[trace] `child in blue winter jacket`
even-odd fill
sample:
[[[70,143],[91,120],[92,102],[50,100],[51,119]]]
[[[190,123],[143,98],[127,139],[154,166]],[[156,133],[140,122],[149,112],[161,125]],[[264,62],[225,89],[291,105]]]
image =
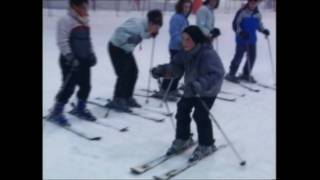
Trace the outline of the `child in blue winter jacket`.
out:
[[[248,0],[248,3],[245,5],[237,12],[233,21],[233,29],[236,34],[236,52],[232,61],[229,68],[230,68],[229,72],[226,76],[225,79],[231,82],[238,83],[240,79],[252,83],[256,83],[256,81],[251,74],[255,62],[256,56],[256,47],[257,37],[256,32],[257,30],[262,33],[266,36],[269,36],[270,33],[268,29],[265,29],[261,21],[261,15],[259,11],[257,6],[258,4],[258,0]],[[239,77],[235,77],[243,56],[246,51],[247,53],[247,60],[245,64],[243,69],[243,73]]]
[[[179,0],[176,5],[175,8],[176,13],[171,17],[169,27],[170,38],[169,47],[170,59],[172,60],[175,55],[181,50],[182,50],[182,33],[184,29],[188,26],[189,26],[188,18],[191,12],[192,8],[192,1],[190,0]],[[174,79],[164,79],[161,84],[160,91],[151,96],[162,99],[165,94],[165,93],[171,82],[171,84],[167,97],[168,100],[176,100],[180,94],[178,93],[178,89],[177,89],[179,81],[182,77],[178,77]]]

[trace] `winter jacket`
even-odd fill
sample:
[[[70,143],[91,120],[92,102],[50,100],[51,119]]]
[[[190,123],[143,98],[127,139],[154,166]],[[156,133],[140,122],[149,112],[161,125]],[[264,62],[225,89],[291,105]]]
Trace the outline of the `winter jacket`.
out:
[[[246,5],[237,12],[234,18],[233,23],[233,28],[236,33],[236,43],[242,45],[252,44],[256,44],[257,40],[257,37],[256,32],[257,30],[261,32],[265,29],[262,23],[261,18],[262,18],[258,8],[251,10],[249,9],[248,5]],[[245,31],[245,32],[249,33],[249,39],[247,40],[244,39],[239,35],[241,31]]]
[[[171,72],[173,77],[181,77],[184,73],[184,81],[185,87],[183,97],[196,97],[195,91],[191,88],[190,84],[196,81],[201,84],[201,90],[198,92],[201,97],[213,97],[217,95],[221,89],[225,72],[223,65],[220,58],[216,52],[207,43],[198,45],[190,52],[186,52],[182,50],[174,57],[170,64],[162,65],[166,71]]]
[[[65,56],[70,53],[76,58],[78,59],[80,63],[89,61],[89,59],[93,57],[92,55],[94,54],[91,42],[90,33],[90,29],[88,23],[88,19],[80,17],[73,9],[69,9],[68,14],[59,19],[57,29],[57,44],[62,55]]]
[[[116,29],[110,41],[113,45],[124,50],[129,53],[134,51],[134,48],[142,41],[133,43],[128,42],[128,38],[136,36],[135,37],[139,36],[141,39],[146,39],[151,37],[149,33],[148,32],[148,22],[147,18],[140,19],[136,18],[131,18],[126,21],[120,26]]]
[[[213,11],[215,11],[207,5],[203,5],[198,11],[196,17],[196,24],[202,31],[207,37],[211,37],[210,31],[214,29],[215,25],[214,27],[215,20],[214,13]]]
[[[176,13],[171,17],[169,30],[170,36],[169,49],[172,50],[178,50],[182,49],[182,33],[184,29],[188,26],[189,26],[188,17],[185,15],[181,13]]]

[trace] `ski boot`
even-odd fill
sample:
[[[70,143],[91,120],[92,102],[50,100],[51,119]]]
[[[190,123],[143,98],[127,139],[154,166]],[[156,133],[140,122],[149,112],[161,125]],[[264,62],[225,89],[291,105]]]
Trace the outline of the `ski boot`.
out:
[[[151,96],[155,98],[160,99],[162,100],[164,97],[166,93],[166,91],[162,89],[159,90],[161,91],[158,91],[151,95]],[[175,96],[171,94],[170,93],[169,91],[168,94],[166,98],[167,101],[174,101],[174,102],[178,100],[179,99]]]
[[[225,79],[233,83],[239,83],[240,82],[238,78],[233,74],[228,73],[225,77]]]
[[[81,119],[89,121],[96,121],[96,117],[92,115],[90,111],[87,109],[86,108],[86,101],[82,100],[78,100],[78,102],[77,106],[74,107],[69,113]]]
[[[253,77],[253,76],[241,74],[238,78],[241,80],[245,81],[249,83],[253,83],[253,84],[257,82]]]
[[[71,126],[71,125],[68,121],[68,120],[64,115],[63,113],[64,105],[63,103],[56,102],[54,106],[52,111],[50,113],[47,118],[47,120],[57,124],[61,126]]]
[[[141,108],[142,107],[133,97],[129,97],[127,100],[127,105],[130,107]]]
[[[167,156],[174,154],[176,154],[185,150],[190,147],[195,143],[192,138],[191,136],[188,140],[177,139],[176,138],[173,142],[170,148],[167,150],[166,155],[169,155]]]
[[[198,145],[194,151],[189,159],[189,162],[194,162],[200,160],[205,157],[211,154],[217,150],[216,146],[213,144],[214,145],[206,146],[202,145]]]
[[[115,98],[104,106],[111,109],[115,109],[113,110],[120,112],[125,112],[129,113],[132,112],[132,111],[129,106],[128,107],[127,100],[124,98],[117,98],[119,97]]]

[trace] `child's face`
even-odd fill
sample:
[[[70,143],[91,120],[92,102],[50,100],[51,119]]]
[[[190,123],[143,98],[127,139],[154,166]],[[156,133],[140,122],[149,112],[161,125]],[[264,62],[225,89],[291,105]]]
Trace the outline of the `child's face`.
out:
[[[182,44],[185,51],[187,51],[187,52],[192,50],[196,45],[192,39],[187,33],[183,33],[182,36]]]
[[[218,0],[211,0],[209,3],[209,4],[212,8],[216,7],[216,6],[218,2]]]
[[[161,28],[161,26],[156,24],[149,23],[149,34],[151,34],[158,33],[160,28]]]
[[[71,7],[78,13],[79,16],[84,17],[88,16],[88,8],[89,10],[88,5],[89,4],[85,3],[84,4],[76,6],[75,5]]]
[[[250,0],[249,3],[249,7],[252,11],[253,10],[257,7],[258,4],[258,1],[256,0]]]
[[[189,2],[185,3],[183,5],[183,13],[185,14],[189,14],[191,10],[191,3]]]

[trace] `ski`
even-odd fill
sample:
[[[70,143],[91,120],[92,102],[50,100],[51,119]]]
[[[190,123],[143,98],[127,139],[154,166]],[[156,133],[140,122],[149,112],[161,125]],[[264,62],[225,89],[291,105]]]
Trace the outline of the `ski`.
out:
[[[186,163],[179,167],[173,169],[161,175],[152,177],[156,180],[167,180],[180,174],[191,167],[195,166],[197,164],[202,160],[211,155],[216,153],[219,150],[228,146],[225,144],[223,145],[218,146],[216,151],[209,155],[197,161],[191,162],[187,161]]]
[[[225,94],[232,95],[240,97],[245,97],[245,96],[244,92],[243,94],[233,93],[235,92],[222,91],[221,89],[220,93],[223,94]]]
[[[153,95],[148,95],[136,93],[134,93],[134,96],[144,97],[148,97],[153,98],[159,100],[163,100],[158,97],[154,97]],[[175,102],[177,101],[172,101],[166,100],[169,102]]]
[[[253,92],[260,92],[260,90],[258,89],[253,88],[250,86],[249,86],[242,82],[236,83],[225,79],[226,81],[236,85],[240,85],[239,86]]]
[[[260,92],[260,89],[256,89],[249,86],[241,82],[239,83],[235,83],[237,84],[241,87],[242,87],[250,91],[255,92]]]
[[[162,122],[166,119],[164,118],[157,118],[146,116],[136,112],[124,112],[122,113],[127,113],[127,114],[135,116],[148,120],[155,122]],[[99,107],[110,110],[114,110],[111,108],[105,107],[104,105],[91,101],[87,101],[87,103],[98,106]]]
[[[236,101],[236,98],[232,97],[232,98],[223,97],[219,96],[217,96],[217,99],[227,101],[232,102]],[[134,95],[136,96],[145,97],[149,97],[154,98],[159,100],[159,98],[155,97],[151,96],[153,95],[147,95],[149,96],[135,93]],[[143,91],[149,91],[151,93],[155,93],[158,91],[154,90],[152,90],[140,89]]]
[[[218,96],[217,95],[217,99],[225,101],[234,102],[236,101],[236,98],[232,97],[231,98]]]
[[[168,155],[162,155],[146,162],[136,166],[130,168],[131,172],[135,174],[141,174],[151,169],[152,169],[168,160],[180,154],[181,154],[192,147],[196,144],[198,143],[196,142],[194,142],[191,146],[184,150],[176,154]]]
[[[48,117],[44,117],[44,119],[51,123],[68,131],[79,137],[83,138],[90,141],[96,141],[101,140],[102,137],[98,136],[90,136],[83,132],[79,130],[74,128],[75,127],[69,126],[62,126],[48,119],[46,118]]]
[[[69,112],[69,114],[70,114],[79,119],[82,120],[89,122],[105,127],[110,128],[116,130],[120,132],[124,132],[128,131],[128,127],[121,128],[117,127],[114,126],[98,120],[94,121],[92,121],[81,119],[74,115]],[[71,103],[71,106],[75,107],[75,104],[73,103]]]
[[[129,127],[125,127],[121,128],[113,126],[109,124],[104,123],[100,121],[92,121],[92,123],[100,125],[106,127],[116,130],[120,132],[125,132],[129,131]]]
[[[268,85],[261,83],[258,82],[254,84],[264,88],[269,89],[276,90],[276,87]]]
[[[270,89],[275,90],[276,88],[272,86],[268,85],[258,82],[254,83],[249,83],[252,84],[254,87],[254,85],[268,89]],[[243,84],[247,84],[249,82],[243,81]]]
[[[139,107],[141,108],[137,108],[139,109],[150,112],[155,113],[166,116],[170,117],[172,114],[173,113],[167,113],[153,109],[145,107]],[[102,100],[106,102],[109,100],[105,98],[98,97],[95,99],[100,100]],[[146,97],[146,95],[139,95],[142,97]],[[139,96],[138,94],[137,96]]]

